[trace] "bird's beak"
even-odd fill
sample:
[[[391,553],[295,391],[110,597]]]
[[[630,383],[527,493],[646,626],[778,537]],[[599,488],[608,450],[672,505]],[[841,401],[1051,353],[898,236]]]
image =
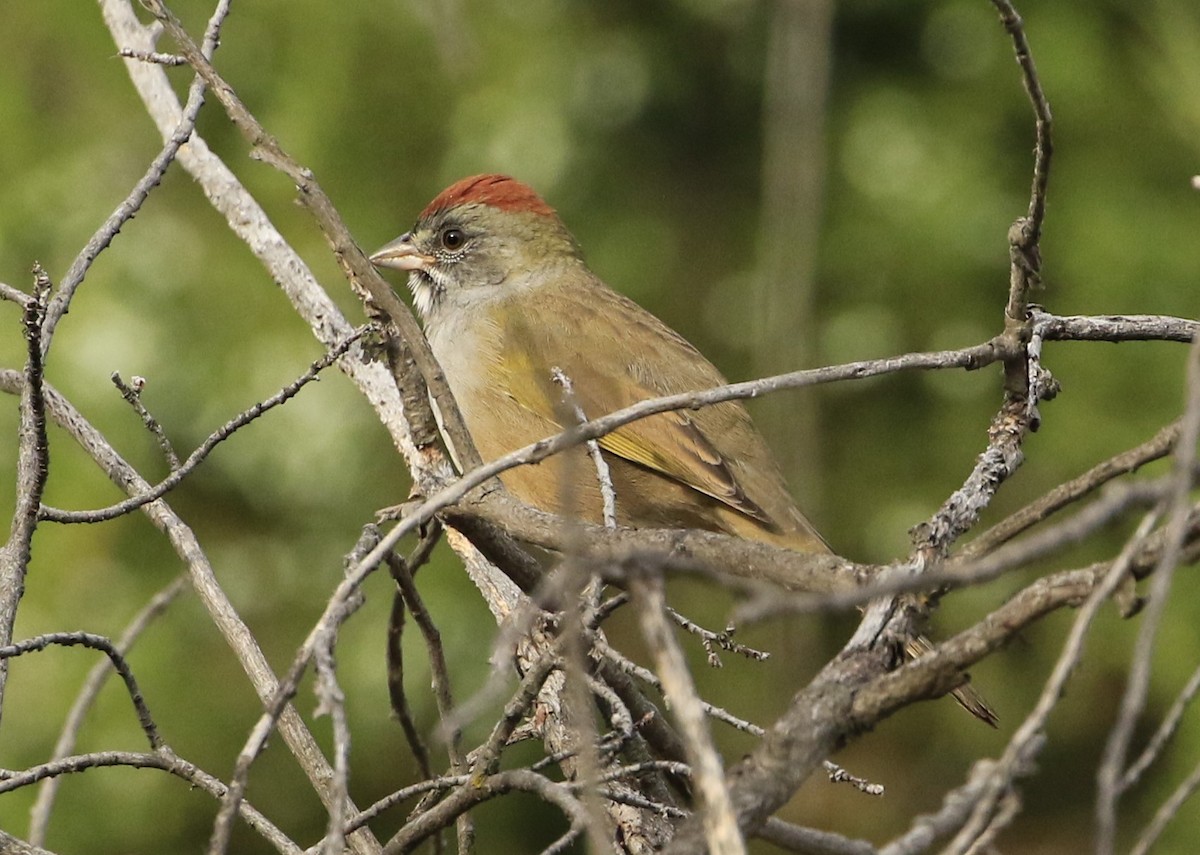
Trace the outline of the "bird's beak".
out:
[[[411,233],[405,233],[373,253],[369,259],[376,267],[410,271],[418,270],[427,271],[434,264],[435,259],[418,251],[412,239]]]

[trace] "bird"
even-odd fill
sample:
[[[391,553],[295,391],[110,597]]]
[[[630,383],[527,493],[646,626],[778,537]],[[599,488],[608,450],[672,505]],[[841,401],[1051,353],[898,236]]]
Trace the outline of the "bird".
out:
[[[483,174],[460,179],[438,194],[420,213],[413,227],[369,256],[375,267],[407,272],[413,304],[473,440],[485,462],[565,430],[583,417],[596,418],[643,400],[726,385],[723,374],[688,341],[637,303],[606,285],[587,265],[579,244],[551,206],[529,185],[504,174]],[[597,440],[616,496],[616,522],[634,528],[689,528],[719,532],[807,553],[830,553],[831,547],[796,506],[773,454],[740,401],[731,401],[695,409],[660,413],[625,425]],[[540,509],[596,523],[603,521],[601,479],[583,447],[501,473],[502,484],[521,501]],[[995,726],[995,714],[967,683],[955,697],[975,715]]]

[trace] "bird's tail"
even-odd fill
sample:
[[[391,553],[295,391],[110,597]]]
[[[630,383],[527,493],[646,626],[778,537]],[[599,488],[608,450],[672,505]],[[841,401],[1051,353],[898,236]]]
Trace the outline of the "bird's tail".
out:
[[[974,716],[992,727],[998,727],[998,716],[980,692],[975,689],[970,682],[964,682],[952,691],[953,698],[966,710]],[[919,636],[907,642],[906,653],[909,658],[916,659],[932,650],[932,642],[924,636]]]

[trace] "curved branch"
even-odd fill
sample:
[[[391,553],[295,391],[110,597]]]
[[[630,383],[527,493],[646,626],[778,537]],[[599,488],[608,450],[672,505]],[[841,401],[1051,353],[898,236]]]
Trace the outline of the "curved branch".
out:
[[[10,792],[39,781],[100,767],[120,767],[158,769],[167,772],[218,799],[224,794],[225,786],[221,781],[165,748],[152,752],[131,752],[111,751],[69,756],[16,773],[0,780],[0,793]],[[253,806],[242,802],[239,808],[242,819],[283,855],[303,855],[303,851]],[[6,842],[0,836],[0,843]],[[0,851],[9,851],[0,847]]]
[[[154,525],[164,532],[185,565],[194,590],[245,671],[255,691],[264,702],[270,702],[279,688],[279,683],[266,657],[217,581],[213,569],[191,529],[160,499],[142,509]],[[89,422],[64,398],[47,383],[44,390],[48,414],[61,427],[68,432],[116,485],[130,494],[145,492],[150,487]],[[280,720],[279,732],[323,801],[330,804],[334,796],[329,784],[332,770],[315,740],[294,708],[286,706]],[[0,370],[0,389],[20,395],[24,378],[18,372]],[[351,844],[360,852],[377,851],[378,844],[366,832],[350,837]]]
[[[58,632],[37,636],[0,648],[0,660],[5,660],[33,652],[40,652],[51,646],[81,646],[99,651],[105,654],[124,683],[128,694],[134,706],[140,726],[153,750],[163,748],[163,742],[131,670],[121,651],[107,637],[85,632]]]
[[[475,806],[498,796],[517,791],[528,792],[559,808],[567,816],[572,828],[584,829],[588,820],[584,806],[564,784],[556,783],[537,773],[521,769],[515,769],[487,776],[455,789],[436,805],[403,827],[384,847],[382,855],[395,855],[406,852],[426,838],[451,824],[459,815]]]

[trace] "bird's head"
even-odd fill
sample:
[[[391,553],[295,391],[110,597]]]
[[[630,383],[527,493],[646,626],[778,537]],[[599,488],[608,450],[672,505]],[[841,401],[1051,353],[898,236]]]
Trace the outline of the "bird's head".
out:
[[[465,308],[536,285],[564,263],[579,263],[579,248],[552,208],[530,187],[508,176],[491,174],[464,178],[444,190],[425,207],[413,228],[372,254],[370,260],[378,267],[409,271],[409,285],[418,314],[428,323],[446,309]]]

